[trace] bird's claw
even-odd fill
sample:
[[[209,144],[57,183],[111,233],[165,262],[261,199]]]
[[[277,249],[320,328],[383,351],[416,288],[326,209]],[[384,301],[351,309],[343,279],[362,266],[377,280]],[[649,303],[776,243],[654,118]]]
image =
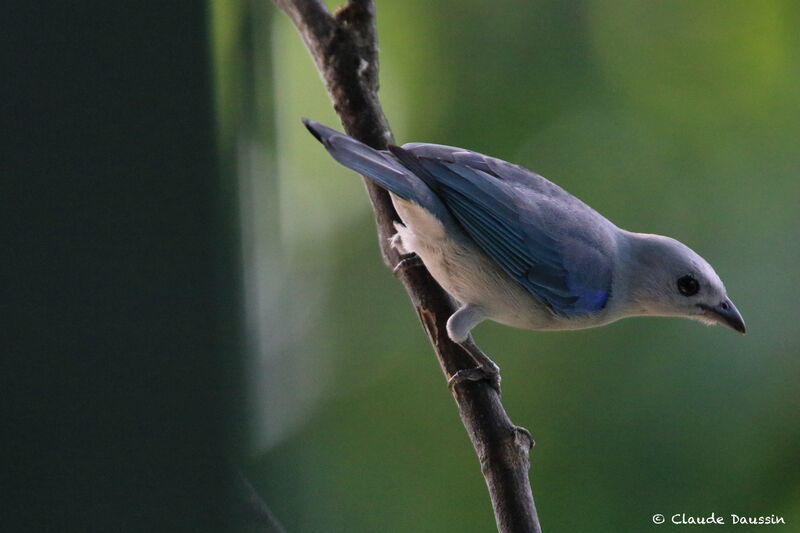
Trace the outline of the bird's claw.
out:
[[[393,275],[397,276],[413,268],[423,267],[424,264],[419,256],[415,254],[408,256],[399,261],[392,271]]]
[[[448,387],[452,390],[457,384],[470,381],[478,381],[485,380],[489,382],[489,385],[497,391],[498,395],[501,394],[501,377],[499,373],[499,368],[495,364],[493,368],[488,368],[481,366],[459,370],[448,379]]]

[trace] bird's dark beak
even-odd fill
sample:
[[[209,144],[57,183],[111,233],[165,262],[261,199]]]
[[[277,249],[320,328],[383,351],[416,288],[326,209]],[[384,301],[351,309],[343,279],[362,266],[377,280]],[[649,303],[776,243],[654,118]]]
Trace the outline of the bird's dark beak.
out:
[[[726,297],[722,302],[715,306],[701,306],[705,311],[707,316],[716,322],[722,325],[744,334],[746,331],[745,323],[740,313],[731,300]]]

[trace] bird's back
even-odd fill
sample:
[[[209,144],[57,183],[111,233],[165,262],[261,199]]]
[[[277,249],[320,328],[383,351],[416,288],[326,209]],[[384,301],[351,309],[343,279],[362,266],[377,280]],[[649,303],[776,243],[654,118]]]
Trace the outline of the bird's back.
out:
[[[595,210],[553,182],[530,170],[510,162],[458,147],[427,143],[407,143],[402,147],[419,158],[459,165],[479,170],[496,179],[513,192],[512,198],[526,213],[537,214],[541,224],[555,234],[568,234],[575,238],[582,238],[588,242],[595,240],[600,244],[608,244],[608,239],[613,237],[616,226]]]

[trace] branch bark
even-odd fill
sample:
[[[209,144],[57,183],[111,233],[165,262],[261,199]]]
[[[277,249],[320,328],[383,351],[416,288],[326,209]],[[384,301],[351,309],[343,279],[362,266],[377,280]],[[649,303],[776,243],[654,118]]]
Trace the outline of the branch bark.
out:
[[[346,132],[353,137],[376,149],[385,149],[394,139],[378,100],[378,51],[375,24],[375,8],[372,0],[351,0],[332,15],[321,0],[273,0],[285,12],[297,28],[319,71]],[[485,381],[467,382],[456,384],[452,389],[462,422],[476,451],[489,492],[498,529],[502,533],[537,533],[541,531],[528,477],[529,451],[534,442],[526,429],[514,425],[503,408],[498,392]],[[398,269],[398,277],[403,284],[437,355],[441,368],[448,379],[460,370],[475,367],[472,358],[446,335],[446,321],[456,309],[452,300],[423,266]],[[368,180],[364,180],[375,214],[383,261],[393,270],[403,258],[388,243],[394,231],[393,222],[399,220],[388,193]]]

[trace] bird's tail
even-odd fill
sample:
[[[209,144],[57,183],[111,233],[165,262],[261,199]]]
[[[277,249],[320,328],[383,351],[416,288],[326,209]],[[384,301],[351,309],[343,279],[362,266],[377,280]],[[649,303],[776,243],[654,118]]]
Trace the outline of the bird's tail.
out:
[[[347,135],[309,119],[301,120],[306,127],[323,145],[337,162],[367,177],[389,191],[406,200],[418,201],[419,188],[422,183],[390,153],[376,150],[358,141]]]

